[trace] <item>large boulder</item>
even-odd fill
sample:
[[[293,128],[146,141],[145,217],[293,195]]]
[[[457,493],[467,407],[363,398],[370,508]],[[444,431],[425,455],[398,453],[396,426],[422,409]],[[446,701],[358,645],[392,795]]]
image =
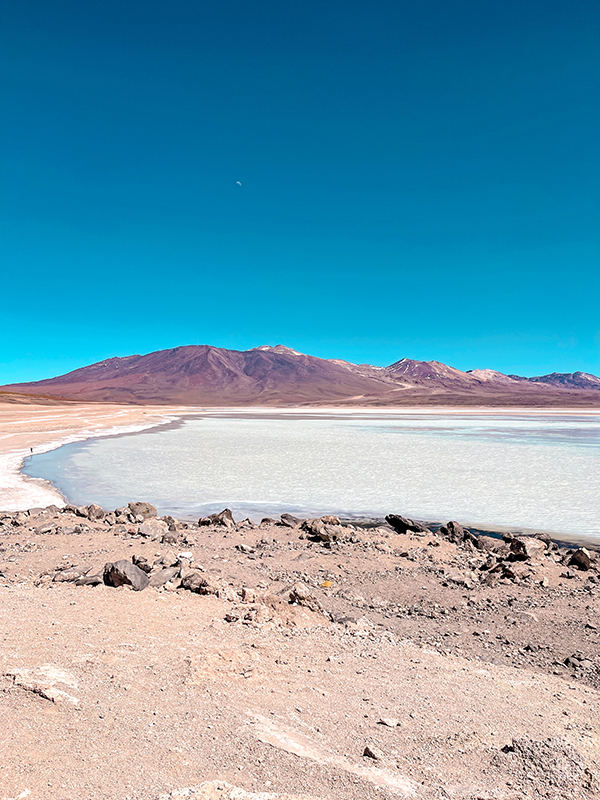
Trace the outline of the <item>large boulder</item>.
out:
[[[145,502],[129,502],[128,507],[133,518],[141,517],[145,520],[151,518],[157,517],[157,510],[155,506]]]
[[[589,551],[585,548],[579,548],[571,555],[568,561],[568,566],[573,566],[580,570],[586,571],[590,569],[591,565],[591,556]]]
[[[484,543],[479,541],[479,538],[470,531],[455,521],[449,521],[438,529],[437,533],[452,542],[457,544],[469,542],[478,549],[485,549]]]
[[[105,512],[99,505],[95,504],[90,504],[87,508],[87,518],[91,521],[98,521],[103,520],[105,516]]]
[[[202,526],[217,525],[229,528],[235,528],[235,522],[231,510],[227,508],[220,512],[212,514],[206,517],[200,518],[197,525]]]
[[[140,535],[153,541],[159,541],[169,532],[168,524],[161,520],[153,518],[148,519],[139,526],[138,531]]]
[[[120,560],[114,563],[110,562],[105,565],[103,573],[103,580],[105,585],[115,587],[123,585],[129,585],[136,591],[140,591],[144,589],[148,586],[149,581],[145,572],[131,562],[126,560]]]
[[[429,529],[420,523],[396,514],[388,514],[385,518],[389,525],[397,532],[401,534],[408,532],[415,532],[430,533]]]
[[[525,536],[519,536],[512,539],[510,543],[510,550],[514,557],[521,560],[536,558],[541,558],[546,551],[546,543],[538,538]]]

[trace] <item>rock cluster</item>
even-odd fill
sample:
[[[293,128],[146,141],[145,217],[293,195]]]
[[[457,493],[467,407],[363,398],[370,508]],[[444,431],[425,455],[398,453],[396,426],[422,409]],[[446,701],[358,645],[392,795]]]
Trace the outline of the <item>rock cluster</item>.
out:
[[[389,514],[386,520],[350,520],[328,515],[303,520],[289,514],[257,524],[248,519],[237,522],[228,508],[192,523],[159,515],[150,503],[134,502],[108,512],[97,505],[54,507],[0,515],[0,579],[11,581],[11,561],[24,559],[28,551],[45,548],[46,536],[81,537],[92,542],[103,534],[110,537],[111,546],[82,556],[66,555],[52,565],[30,575],[31,584],[41,587],[71,583],[79,587],[101,586],[136,591],[184,592],[228,602],[222,617],[229,622],[255,626],[270,624],[292,626],[341,624],[351,636],[374,636],[373,614],[382,625],[393,626],[418,641],[446,652],[459,652],[465,641],[448,632],[461,619],[473,619],[493,611],[496,627],[500,618],[504,627],[492,643],[484,627],[472,631],[481,643],[477,651],[484,657],[505,659],[509,654],[513,663],[542,664],[551,671],[569,670],[600,686],[600,669],[589,649],[582,648],[579,641],[564,642],[557,631],[555,644],[547,646],[542,635],[520,639],[516,649],[505,627],[539,626],[538,605],[551,598],[578,597],[600,586],[596,553],[583,547],[568,549],[557,545],[548,535],[526,536],[516,533],[486,534],[451,520],[443,525],[412,520],[399,514]],[[337,565],[333,572],[314,568],[317,554]],[[444,595],[469,597],[466,614]],[[591,614],[583,620],[590,635],[597,630]],[[514,603],[513,590],[528,596],[527,602]],[[2,533],[18,540],[2,549]],[[352,578],[341,577],[355,570]]]
[[[559,546],[547,536],[485,534],[452,520],[442,525],[389,514],[388,521],[346,519],[329,515],[303,520],[287,514],[275,519],[237,521],[229,509],[191,523],[160,515],[150,503],[131,502],[111,512],[94,505],[0,514],[0,580],[6,621],[13,623],[6,651],[18,654],[1,677],[8,709],[7,724],[29,736],[27,725],[65,722],[51,742],[97,742],[103,736],[102,766],[113,748],[123,754],[128,781],[135,765],[139,781],[159,780],[150,792],[129,786],[120,793],[144,797],[289,799],[285,792],[310,792],[320,797],[379,798],[384,784],[406,796],[413,796],[402,782],[410,774],[415,796],[508,797],[589,800],[599,793],[587,769],[595,770],[595,689],[600,688],[598,601],[600,590],[597,555],[593,548]],[[51,715],[32,715],[32,703],[62,705]],[[54,775],[47,796],[63,796]],[[21,780],[18,748],[9,755]],[[78,774],[87,776],[92,759],[88,755]],[[26,787],[5,789],[14,798]],[[63,795],[78,796],[73,783]]]

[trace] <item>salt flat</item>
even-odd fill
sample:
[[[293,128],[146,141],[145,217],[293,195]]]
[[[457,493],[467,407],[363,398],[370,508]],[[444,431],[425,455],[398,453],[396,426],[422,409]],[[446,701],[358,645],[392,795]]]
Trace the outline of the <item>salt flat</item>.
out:
[[[497,529],[509,527],[550,532],[558,536],[600,537],[600,500],[595,486],[600,485],[600,413],[499,410],[399,409],[328,409],[211,409],[183,419],[181,424],[152,429],[145,432],[73,444],[27,462],[26,473],[53,481],[75,505],[96,502],[105,507],[118,507],[133,497],[150,498],[163,513],[188,518],[230,507],[239,518],[249,515],[255,520],[289,511],[305,516],[323,513],[380,517],[395,510],[422,519],[442,521],[452,517],[465,524]]]
[[[33,451],[37,453],[53,449],[63,444],[117,431],[137,430],[166,421],[179,412],[178,408],[157,408],[147,409],[136,406],[126,406],[110,404],[27,405],[0,402],[0,509],[7,510],[44,506],[54,503],[62,505],[63,497],[47,483],[24,478],[20,471],[23,460]]]

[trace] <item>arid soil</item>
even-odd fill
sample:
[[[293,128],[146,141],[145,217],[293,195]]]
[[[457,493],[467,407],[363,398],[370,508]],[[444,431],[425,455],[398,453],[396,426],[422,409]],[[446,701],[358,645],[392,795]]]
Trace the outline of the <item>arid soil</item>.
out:
[[[0,797],[72,800],[183,798],[258,800],[409,797],[514,800],[518,798],[599,798],[600,725],[599,580],[596,554],[562,548],[541,540],[479,537],[457,526],[399,533],[403,522],[360,528],[329,517],[313,521],[233,522],[227,513],[195,524],[155,518],[152,507],[142,503],[107,513],[95,506],[0,514],[1,681]]]

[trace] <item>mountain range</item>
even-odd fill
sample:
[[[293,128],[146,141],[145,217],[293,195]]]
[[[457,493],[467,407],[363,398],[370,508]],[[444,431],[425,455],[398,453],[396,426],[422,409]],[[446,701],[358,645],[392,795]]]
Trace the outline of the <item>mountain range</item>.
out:
[[[288,405],[401,406],[415,405],[552,406],[600,407],[600,378],[587,373],[556,373],[530,378],[505,374],[489,369],[476,369],[464,372],[436,361],[417,361],[404,358],[386,367],[359,365],[336,359],[323,359],[301,353],[282,345],[257,347],[246,351],[229,350],[206,345],[189,345],[142,355],[110,358],[51,379],[0,387],[0,396],[12,401],[40,399],[145,404],[178,404],[208,406]]]

